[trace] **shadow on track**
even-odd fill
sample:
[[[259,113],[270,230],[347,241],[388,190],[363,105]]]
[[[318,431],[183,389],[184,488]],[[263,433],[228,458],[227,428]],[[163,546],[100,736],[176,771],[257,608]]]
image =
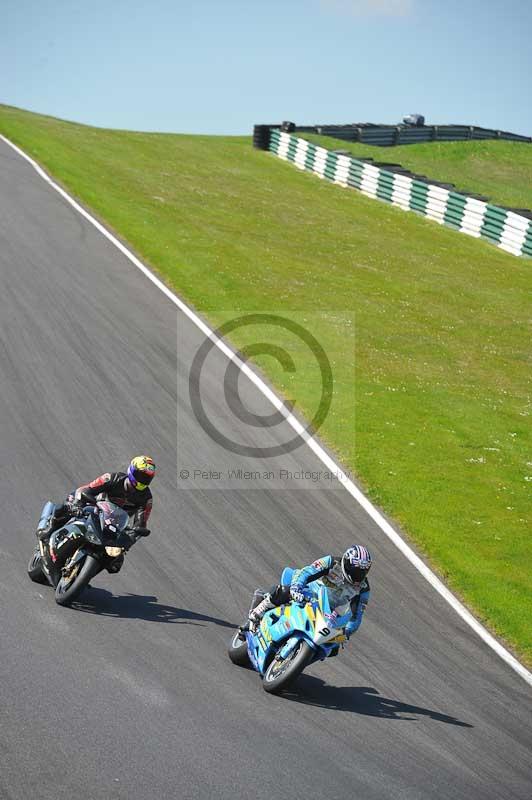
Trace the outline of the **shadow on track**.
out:
[[[467,728],[475,727],[456,718],[436,711],[395,700],[381,696],[374,687],[337,687],[328,685],[322,680],[313,676],[304,675],[299,678],[294,690],[283,692],[283,697],[294,702],[325,708],[350,712],[387,719],[417,721],[419,715],[426,716],[436,721]]]
[[[122,595],[114,595],[105,589],[90,587],[76,603],[74,607],[87,613],[120,618],[133,618],[166,623],[191,624],[213,623],[220,626],[233,629],[237,627],[236,624],[208,615],[169,605],[158,603],[156,596],[146,596],[130,594]]]

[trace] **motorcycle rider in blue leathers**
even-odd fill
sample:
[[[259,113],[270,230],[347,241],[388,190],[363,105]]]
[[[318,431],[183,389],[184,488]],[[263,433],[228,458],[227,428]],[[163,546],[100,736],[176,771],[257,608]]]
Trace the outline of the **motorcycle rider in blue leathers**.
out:
[[[328,555],[318,559],[311,564],[294,572],[289,586],[280,584],[272,588],[249,614],[249,628],[252,632],[256,631],[264,614],[270,609],[292,602],[303,604],[309,599],[318,595],[312,584],[318,581],[327,588],[331,610],[350,602],[352,617],[344,630],[347,638],[360,627],[364,611],[369,601],[370,589],[367,577],[372,561],[369,551],[363,545],[353,545],[340,557]]]

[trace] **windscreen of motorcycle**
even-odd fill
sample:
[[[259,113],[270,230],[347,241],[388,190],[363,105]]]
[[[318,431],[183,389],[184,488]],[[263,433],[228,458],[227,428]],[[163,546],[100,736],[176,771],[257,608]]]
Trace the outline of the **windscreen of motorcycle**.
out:
[[[321,586],[319,594],[319,600],[318,605],[314,612],[314,621],[313,641],[318,645],[331,644],[337,642],[341,642],[345,640],[345,636],[342,629],[350,618],[349,603],[345,603],[332,610],[329,604],[328,590],[325,586]]]
[[[108,532],[115,534],[122,532],[127,527],[129,519],[127,512],[118,506],[108,501],[99,501],[97,504],[99,514],[99,518],[102,532]]]

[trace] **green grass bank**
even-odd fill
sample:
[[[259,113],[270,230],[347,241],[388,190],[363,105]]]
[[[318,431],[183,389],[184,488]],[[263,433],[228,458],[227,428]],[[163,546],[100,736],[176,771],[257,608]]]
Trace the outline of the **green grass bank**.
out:
[[[340,140],[331,137],[312,134],[299,134],[301,137],[330,150],[342,149],[359,158],[372,158],[376,161],[397,163],[413,172],[426,175],[430,179],[453,183],[459,192],[484,194],[492,204],[518,208],[532,209],[532,144],[516,142],[500,141],[437,142],[391,147],[379,147]]]
[[[334,405],[319,434],[366,487],[369,497],[395,518],[420,551],[468,606],[513,648],[527,665],[532,665],[531,413],[531,307],[532,269],[529,260],[516,258],[484,243],[300,172],[270,154],[253,150],[250,137],[215,137],[132,133],[91,128],[0,106],[0,131],[45,166],[64,186],[111,226],[188,301],[214,325],[242,312],[273,311],[306,323],[331,358],[335,381]],[[259,363],[275,384],[312,417],[320,387],[310,364],[303,366],[295,384],[268,358]]]

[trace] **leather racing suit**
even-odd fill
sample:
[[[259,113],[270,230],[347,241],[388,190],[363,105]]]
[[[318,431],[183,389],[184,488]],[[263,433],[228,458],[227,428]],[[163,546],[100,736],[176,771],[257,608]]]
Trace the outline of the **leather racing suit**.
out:
[[[94,505],[98,496],[102,494],[111,502],[123,508],[132,519],[132,527],[146,528],[152,508],[153,500],[149,487],[140,491],[126,483],[127,474],[122,472],[105,473],[87,484],[81,486],[68,496],[66,502],[55,506],[55,511],[46,528],[37,532],[38,538],[48,540],[53,531],[61,527],[71,516],[73,505]]]
[[[345,633],[348,637],[360,627],[364,612],[368,604],[370,593],[370,586],[366,577],[359,585],[348,583],[343,576],[341,565],[341,557],[326,555],[307,566],[293,572],[290,586],[280,584],[272,588],[255,610],[258,614],[250,613],[251,622],[257,622],[267,610],[290,602],[294,595],[317,596],[317,587],[313,587],[313,583],[319,581],[327,588],[331,610],[350,602],[351,620],[346,624]]]
[[[126,482],[127,474],[120,472],[103,474],[89,483],[77,488],[74,495],[75,500],[88,504],[95,504],[97,496],[103,493],[109,501],[123,508],[133,519],[133,527],[141,527],[146,528],[151,512],[153,503],[152,494],[149,487],[139,491]]]

